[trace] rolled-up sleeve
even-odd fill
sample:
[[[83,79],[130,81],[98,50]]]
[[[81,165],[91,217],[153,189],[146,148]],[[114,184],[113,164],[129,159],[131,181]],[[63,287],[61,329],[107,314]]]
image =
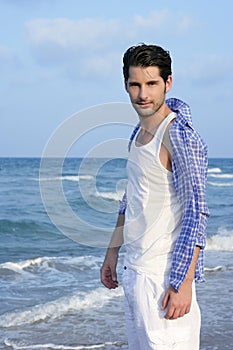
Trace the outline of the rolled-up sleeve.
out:
[[[122,198],[123,199],[119,201],[119,208],[118,212],[119,216],[121,214],[125,214],[126,209],[127,205],[127,199],[126,192],[125,192]]]
[[[206,236],[205,232],[209,215],[208,213],[200,213],[199,216],[198,231],[196,239],[196,245],[200,247],[202,249],[204,249],[206,245]]]

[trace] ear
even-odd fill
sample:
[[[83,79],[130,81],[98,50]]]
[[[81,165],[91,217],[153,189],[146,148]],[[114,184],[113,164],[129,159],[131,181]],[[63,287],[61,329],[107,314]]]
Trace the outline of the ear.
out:
[[[170,91],[172,87],[172,75],[169,75],[167,80],[166,83],[166,91],[165,89],[166,93]]]

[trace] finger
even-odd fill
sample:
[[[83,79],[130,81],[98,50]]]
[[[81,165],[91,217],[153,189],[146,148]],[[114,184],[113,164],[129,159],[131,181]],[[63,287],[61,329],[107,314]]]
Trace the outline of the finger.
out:
[[[109,288],[110,289],[114,289],[118,287],[118,284],[115,280],[115,282],[111,280],[103,278],[101,281],[105,287]]]
[[[118,285],[117,276],[116,271],[112,270],[109,268],[108,274],[107,276],[108,278],[110,283],[114,286]]]
[[[172,319],[173,315],[175,311],[175,308],[170,306],[165,316],[163,316],[167,319]]]
[[[115,282],[112,278],[112,275],[110,267],[103,267],[101,270],[101,281],[104,285],[106,287],[110,289],[114,289],[118,287],[118,282],[116,279]],[[117,277],[115,273],[115,278]]]
[[[161,310],[164,310],[167,306],[169,299],[169,295],[170,294],[166,293],[162,301],[162,305]]]
[[[111,270],[111,275],[112,281],[117,282],[117,274],[115,270]]]
[[[175,309],[173,315],[169,318],[174,320],[180,317],[180,309]]]
[[[106,268],[102,268],[101,271],[101,281],[105,286],[109,288],[110,285],[109,285],[111,278],[110,270],[109,269],[105,267]]]
[[[180,313],[178,317],[183,317],[186,313],[186,308],[182,308],[180,311]]]
[[[109,278],[103,275],[101,275],[101,281],[104,286],[108,288],[109,288]]]
[[[190,309],[189,305],[188,307],[185,307],[181,309],[176,309],[172,317],[172,319],[176,319],[182,317],[186,314],[189,313]]]

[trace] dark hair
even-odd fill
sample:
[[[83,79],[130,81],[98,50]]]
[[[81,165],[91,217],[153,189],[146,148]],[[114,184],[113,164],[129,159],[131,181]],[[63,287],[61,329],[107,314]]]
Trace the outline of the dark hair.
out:
[[[125,53],[123,59],[123,71],[124,79],[127,81],[129,77],[129,67],[132,66],[148,67],[149,66],[157,66],[160,71],[160,75],[163,79],[166,84],[168,76],[172,74],[171,65],[171,59],[169,51],[165,51],[162,47],[154,45],[147,45],[143,43],[138,45],[130,47]]]

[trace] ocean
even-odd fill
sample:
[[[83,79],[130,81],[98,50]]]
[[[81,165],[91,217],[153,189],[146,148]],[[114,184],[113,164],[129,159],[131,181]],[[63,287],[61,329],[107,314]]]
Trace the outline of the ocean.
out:
[[[118,204],[124,190],[126,176],[124,159],[84,159],[68,158],[63,162],[58,159],[48,159],[44,162],[37,158],[0,158],[0,191],[1,195],[0,228],[1,243],[0,250],[0,349],[42,349],[52,350],[101,349],[127,349],[127,342],[124,318],[122,283],[116,290],[108,290],[100,283],[99,272],[108,242],[116,220]],[[205,269],[206,281],[197,286],[197,293],[202,315],[201,350],[232,350],[233,312],[232,308],[233,284],[233,159],[209,159],[207,194],[208,203],[211,214],[207,229],[207,244],[205,258]],[[124,247],[120,253],[118,268],[118,277],[121,282]]]

